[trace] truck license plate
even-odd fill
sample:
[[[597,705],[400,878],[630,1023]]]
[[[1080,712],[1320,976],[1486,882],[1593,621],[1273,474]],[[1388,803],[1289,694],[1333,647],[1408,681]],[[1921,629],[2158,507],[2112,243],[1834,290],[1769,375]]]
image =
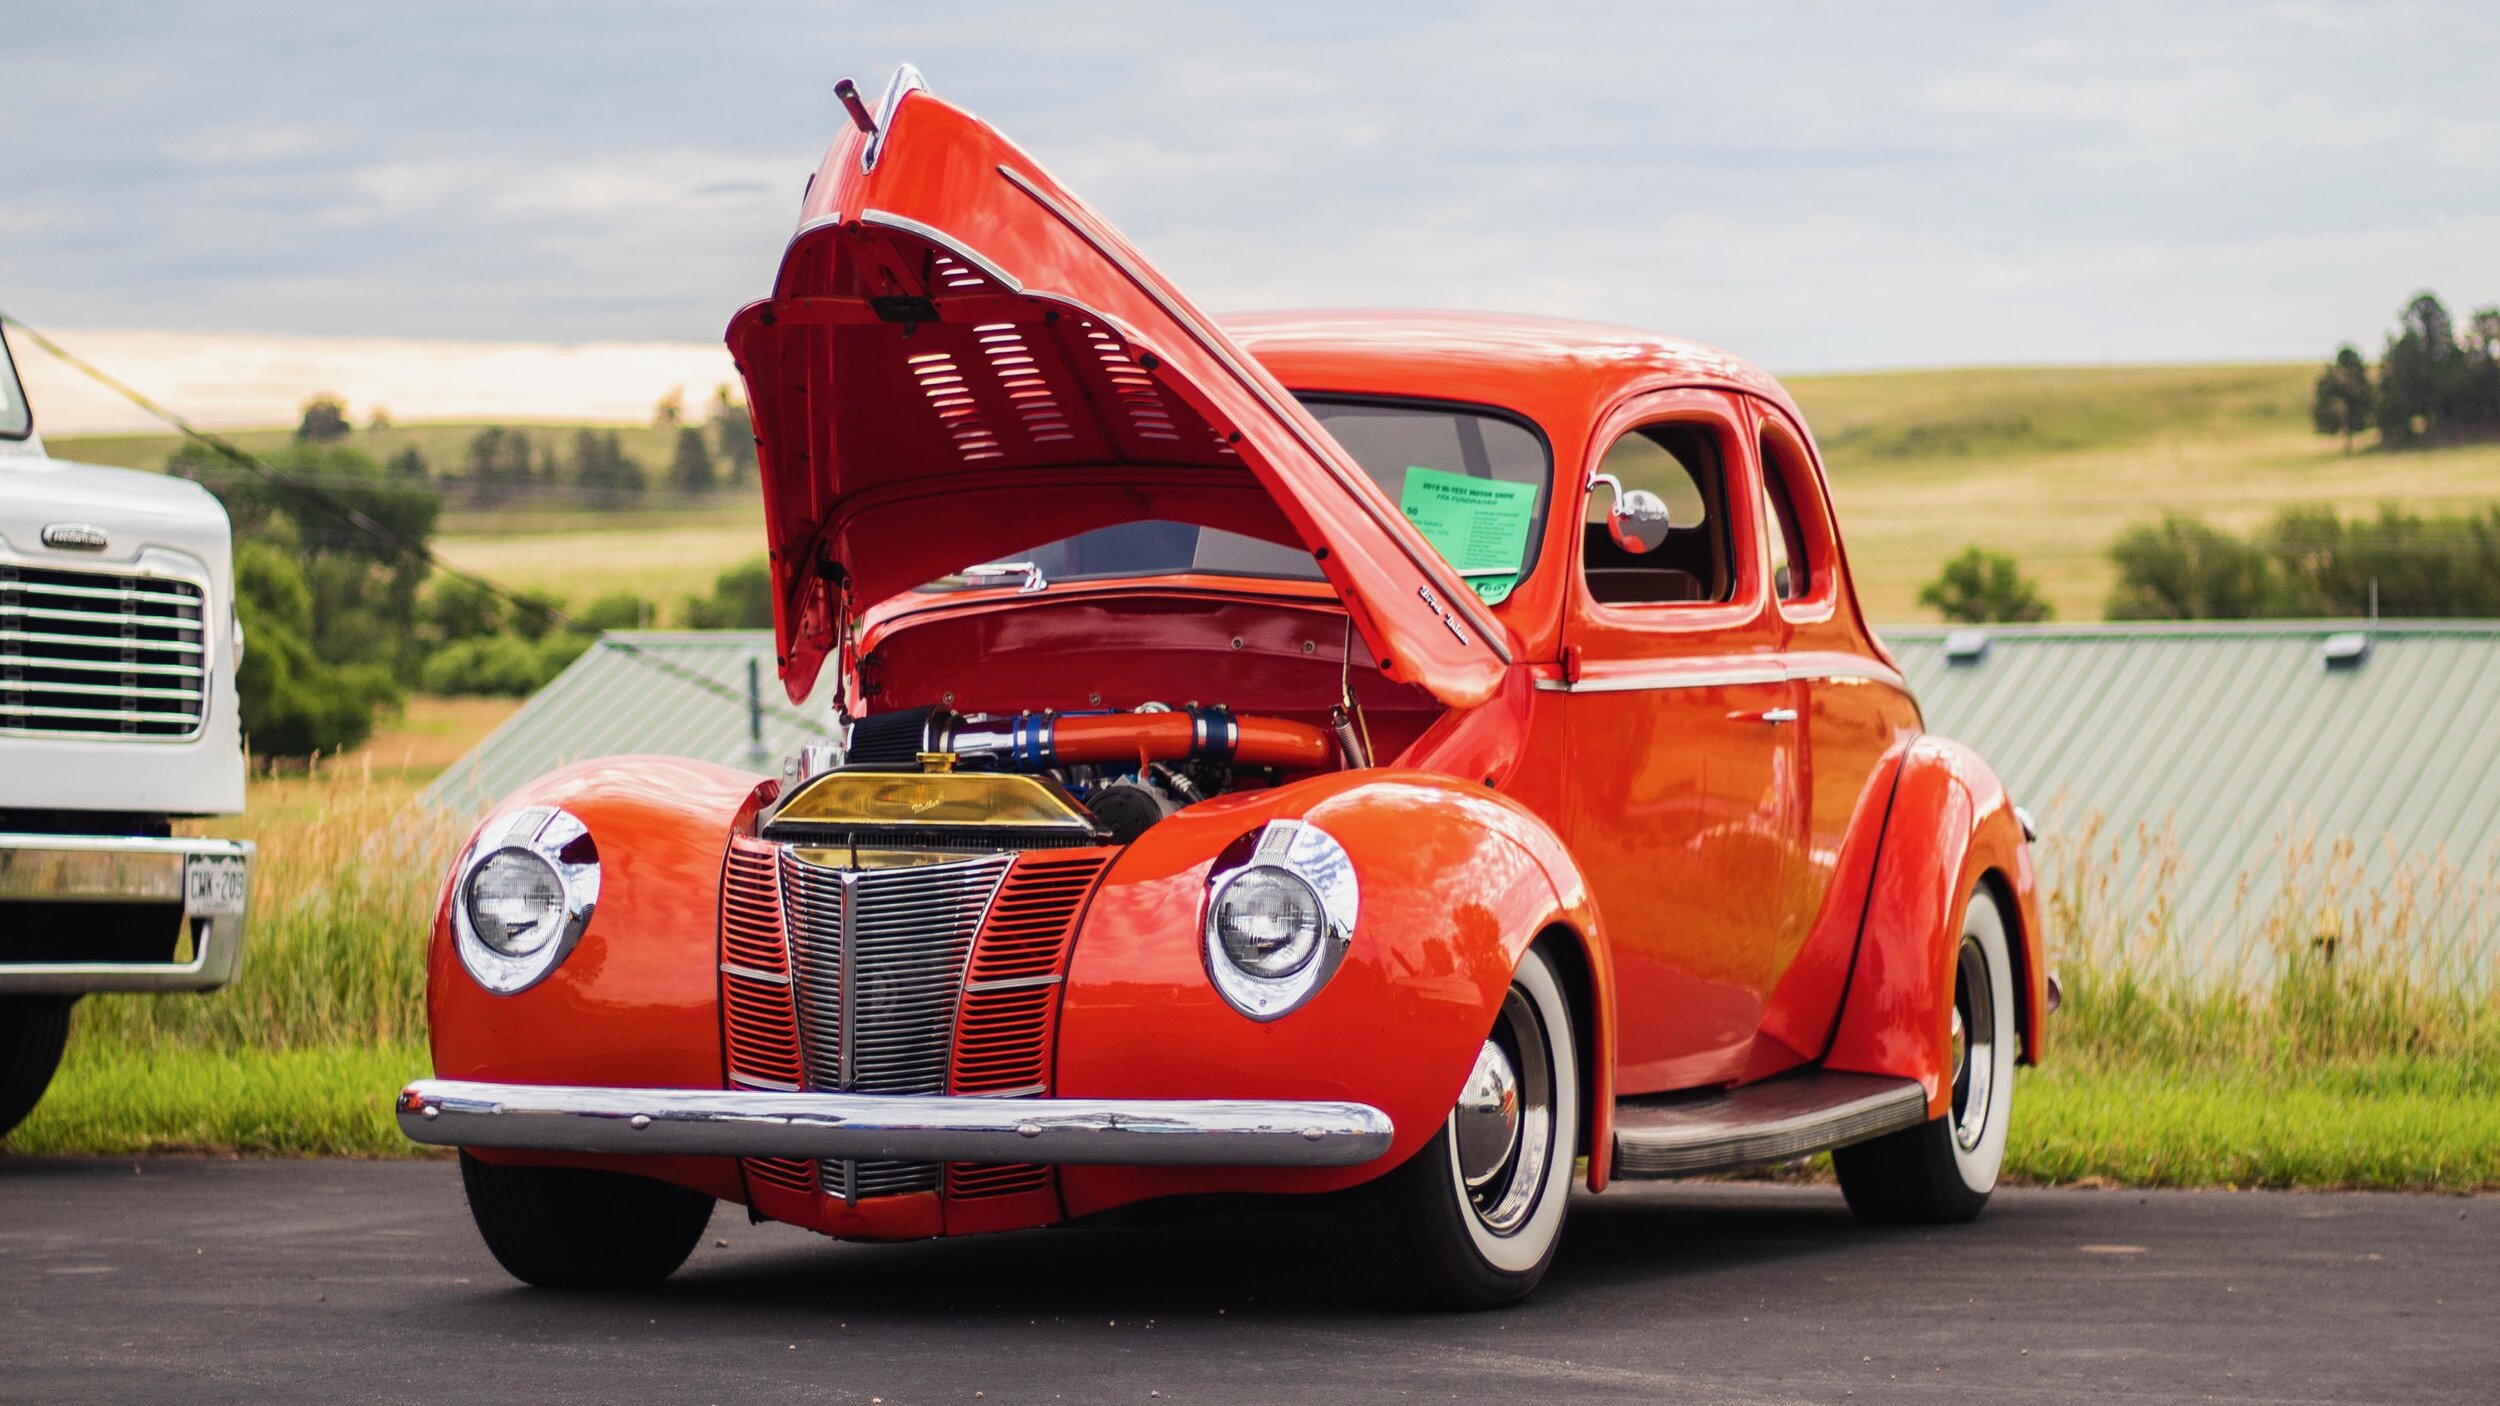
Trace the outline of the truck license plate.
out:
[[[192,916],[236,916],[245,911],[247,860],[240,856],[192,855],[186,858],[185,874],[186,908]]]

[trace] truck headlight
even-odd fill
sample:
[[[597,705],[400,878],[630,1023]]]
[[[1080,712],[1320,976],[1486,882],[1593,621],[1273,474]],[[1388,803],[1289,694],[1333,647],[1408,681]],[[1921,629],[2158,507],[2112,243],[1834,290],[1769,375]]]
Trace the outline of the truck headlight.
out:
[[[584,823],[570,813],[555,807],[530,807],[487,825],[460,859],[452,907],[456,946],[465,968],[482,987],[499,994],[513,994],[536,984],[563,961],[589,922],[600,890],[597,850]]]
[[[1255,1021],[1275,1020],[1306,1003],[1333,976],[1349,945],[1360,899],[1352,865],[1343,847],[1323,830],[1301,821],[1273,821],[1228,847],[1211,871],[1204,927],[1205,962],[1212,983],[1231,1005]]]

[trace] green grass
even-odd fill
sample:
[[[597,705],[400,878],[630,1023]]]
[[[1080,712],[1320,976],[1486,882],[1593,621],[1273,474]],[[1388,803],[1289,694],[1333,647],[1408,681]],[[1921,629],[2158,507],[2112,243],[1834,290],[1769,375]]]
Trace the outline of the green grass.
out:
[[[2019,1076],[2005,1172],[2014,1182],[2174,1187],[2335,1188],[2469,1192],[2500,1190],[2500,1070],[2445,1061],[2393,1059],[2281,1072],[2236,1066],[2179,1069],[2150,1065],[2107,1066],[2054,1060]]]
[[[74,1045],[45,1100],[6,1143],[10,1155],[123,1155],[184,1152],[287,1156],[389,1157],[426,1155],[401,1135],[392,1116],[391,1099],[405,1081],[431,1072],[423,1046],[334,1047],[305,1049],[191,1049],[172,1046],[122,1050],[82,1039]]]

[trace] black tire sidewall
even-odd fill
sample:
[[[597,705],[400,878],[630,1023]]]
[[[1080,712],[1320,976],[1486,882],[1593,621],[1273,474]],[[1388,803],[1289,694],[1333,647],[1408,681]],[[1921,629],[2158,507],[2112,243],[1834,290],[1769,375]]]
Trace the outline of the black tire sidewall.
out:
[[[1367,1218],[1376,1233],[1373,1242],[1390,1289],[1400,1296],[1443,1307],[1486,1308],[1517,1302],[1541,1282],[1558,1249],[1578,1154],[1584,1087],[1569,998],[1552,964],[1542,951],[1533,948],[1521,963],[1511,987],[1526,995],[1543,1023],[1555,1077],[1555,1115],[1543,1186],[1527,1221],[1506,1240],[1527,1250],[1497,1259],[1482,1248],[1487,1232],[1469,1205],[1464,1181],[1457,1172],[1452,1130],[1446,1120],[1420,1151],[1377,1184]]]

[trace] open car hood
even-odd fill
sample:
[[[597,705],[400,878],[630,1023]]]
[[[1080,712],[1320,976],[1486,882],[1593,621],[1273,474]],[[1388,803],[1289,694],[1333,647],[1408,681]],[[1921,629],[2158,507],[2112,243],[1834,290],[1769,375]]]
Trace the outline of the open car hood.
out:
[[[899,76],[883,115],[837,139],[813,181],[770,297],[740,310],[726,333],[754,416],[767,510],[780,675],[793,700],[805,696],[850,618],[876,602],[975,564],[1097,527],[1151,517],[1221,528],[1311,550],[1384,673],[1463,708],[1492,696],[1513,653],[1509,633],[1352,459],[1284,389],[1095,213],[994,130]]]

